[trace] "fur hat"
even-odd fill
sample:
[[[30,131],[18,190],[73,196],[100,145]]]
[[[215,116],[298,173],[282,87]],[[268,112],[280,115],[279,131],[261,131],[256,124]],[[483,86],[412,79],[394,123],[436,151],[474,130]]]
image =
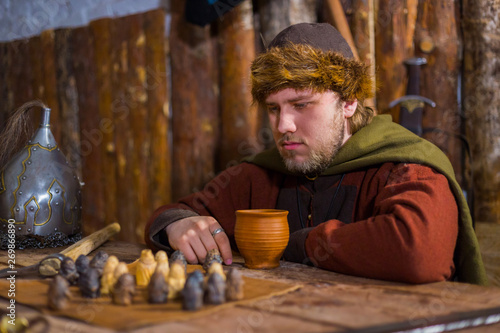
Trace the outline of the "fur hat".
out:
[[[334,27],[326,23],[300,23],[289,27],[278,34],[269,45],[266,51],[257,57],[253,62],[251,68],[251,75],[252,93],[254,100],[263,105],[268,95],[287,88],[302,89],[311,89],[317,92],[332,90],[340,94],[341,100],[351,100],[355,99],[362,101],[372,95],[372,79],[369,74],[368,66],[354,58],[352,51],[346,41]]]

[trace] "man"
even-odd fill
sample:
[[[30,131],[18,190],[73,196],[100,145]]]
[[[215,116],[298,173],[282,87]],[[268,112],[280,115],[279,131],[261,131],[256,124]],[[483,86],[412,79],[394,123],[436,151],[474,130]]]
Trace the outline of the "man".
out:
[[[267,109],[276,147],[223,172],[208,184],[203,191],[191,195],[174,204],[161,207],[154,213],[146,229],[146,241],[152,248],[181,249],[190,263],[202,262],[208,250],[218,247],[226,264],[232,264],[231,248],[235,248],[234,239],[235,210],[253,208],[275,208],[289,210],[290,241],[284,255],[286,260],[310,264],[341,273],[372,278],[413,283],[453,280],[482,284],[487,282],[469,212],[449,161],[439,149],[392,122],[388,115],[374,117],[371,110],[361,105],[370,94],[371,80],[366,66],[355,60],[347,43],[333,27],[327,24],[298,24],[285,29],[270,44],[266,52],[258,56],[252,65],[252,94],[255,101]]]

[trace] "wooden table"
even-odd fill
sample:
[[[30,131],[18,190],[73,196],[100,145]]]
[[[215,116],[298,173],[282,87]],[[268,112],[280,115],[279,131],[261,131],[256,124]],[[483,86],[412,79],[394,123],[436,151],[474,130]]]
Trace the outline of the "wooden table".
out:
[[[272,270],[252,270],[244,268],[241,260],[237,259],[235,264],[245,276],[291,283],[300,283],[303,287],[290,293],[243,305],[238,305],[187,321],[157,324],[130,331],[135,333],[158,332],[338,332],[389,332],[393,331],[432,332],[461,328],[463,332],[500,332],[500,289],[495,287],[481,287],[473,285],[447,282],[418,285],[408,285],[348,276],[289,262],[282,262],[280,267]],[[32,332],[47,332],[46,326],[50,327],[49,332],[113,332],[112,330],[96,327],[76,320],[41,314],[36,310],[17,303],[15,315],[27,318],[32,325]],[[113,241],[105,244],[100,248],[126,262],[130,262],[138,258],[143,246]],[[17,251],[16,262],[21,265],[30,265],[49,253],[55,252],[53,248],[34,251]],[[5,314],[8,300],[0,297],[0,314]],[[1,251],[0,268],[4,268],[6,260],[5,251]]]

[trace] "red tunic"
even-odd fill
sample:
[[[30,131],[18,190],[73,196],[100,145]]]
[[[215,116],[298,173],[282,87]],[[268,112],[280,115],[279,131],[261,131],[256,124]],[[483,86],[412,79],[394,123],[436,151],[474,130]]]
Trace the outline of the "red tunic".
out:
[[[226,232],[234,246],[235,211],[240,209],[259,208],[289,209],[290,241],[285,254],[285,259],[300,262],[310,262],[322,268],[345,274],[387,280],[414,283],[424,283],[451,279],[454,272],[453,255],[458,232],[458,213],[455,199],[444,176],[423,165],[385,163],[380,166],[345,174],[340,183],[341,175],[317,178],[317,184],[309,183],[302,177],[287,176],[249,163],[243,163],[226,170],[207,184],[203,191],[195,193],[182,199],[178,203],[163,206],[156,210],[146,227],[146,243],[153,248],[164,248],[169,246],[164,230],[168,224],[191,215],[210,215],[216,218]],[[312,218],[306,223],[309,213]]]

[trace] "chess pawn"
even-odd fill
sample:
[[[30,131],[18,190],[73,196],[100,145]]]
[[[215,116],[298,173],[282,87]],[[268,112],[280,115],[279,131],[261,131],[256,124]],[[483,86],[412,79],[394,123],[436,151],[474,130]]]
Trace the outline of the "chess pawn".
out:
[[[169,287],[166,281],[162,272],[157,269],[151,277],[148,287],[148,297],[149,303],[156,304],[166,303],[169,290]]]
[[[112,255],[107,260],[105,266],[104,264],[103,272],[101,276],[101,293],[102,295],[106,295],[110,294],[113,289],[113,285],[116,281],[114,277],[115,270],[119,262],[118,258],[116,256]]]
[[[114,271],[112,283],[113,287],[114,286],[120,277],[124,274],[129,273],[128,267],[126,263],[124,262],[119,262],[116,267]],[[111,290],[113,290],[112,288]]]
[[[223,269],[222,265],[218,262],[215,261],[210,264],[207,274],[209,275],[209,276],[214,273],[218,273],[223,279],[224,281],[226,280],[226,276],[223,270]]]
[[[231,268],[227,274],[226,285],[226,299],[229,301],[241,300],[244,296],[243,286],[244,282],[240,271],[235,268]]]
[[[102,275],[105,264],[109,256],[106,252],[101,250],[102,251],[98,251],[91,261],[90,260],[89,266],[98,270],[100,276],[101,275]]]
[[[208,251],[204,262],[203,265],[204,270],[205,270],[207,273],[208,269],[213,262],[217,262],[221,264],[223,263],[223,261],[220,253],[218,249],[213,249]]]
[[[75,264],[76,269],[79,274],[85,273],[86,271],[89,267],[90,261],[88,257],[82,254],[76,259]]]
[[[98,270],[94,268],[88,268],[85,273],[80,274],[78,282],[79,286],[81,292],[83,297],[88,298],[96,298],[100,296],[100,278]]]
[[[206,293],[206,302],[209,304],[213,304],[215,305],[224,303],[226,300],[225,296],[226,288],[226,280],[217,272],[213,272],[215,273],[210,274],[208,279]]]
[[[145,249],[141,251],[141,255],[137,264],[136,271],[136,282],[138,286],[147,286],[149,283],[149,281],[155,270],[157,264],[151,250],[149,249]]]
[[[189,274],[184,287],[182,291],[183,301],[183,310],[193,311],[197,310],[201,308],[203,304],[203,274],[198,270],[197,270],[190,274]]]
[[[160,271],[163,275],[165,280],[167,280],[169,275],[170,267],[168,257],[165,251],[160,250],[156,253],[155,258],[156,263],[157,263],[156,267],[155,272]]]
[[[68,299],[71,297],[71,293],[69,289],[69,282],[65,278],[60,275],[56,275],[52,280],[49,286],[48,293],[48,308],[55,310],[61,310],[66,308]]]
[[[59,271],[59,275],[60,275],[68,281],[70,285],[75,285],[77,284],[79,275],[77,271],[75,263],[72,258],[68,257],[67,257],[61,262],[61,266]]]
[[[169,259],[170,265],[174,262],[179,261],[181,262],[184,267],[184,270],[188,269],[187,268],[187,262],[184,255],[182,251],[178,250],[177,250],[173,252]]]
[[[135,280],[134,276],[129,273],[123,273],[119,278],[115,284],[113,288],[113,303],[119,305],[123,305],[127,306],[132,304],[133,298],[135,291]]]
[[[183,265],[181,261],[176,261],[171,263],[169,276],[167,281],[169,286],[169,290],[168,299],[175,299],[179,297],[182,290],[184,286],[186,279],[186,273]]]

